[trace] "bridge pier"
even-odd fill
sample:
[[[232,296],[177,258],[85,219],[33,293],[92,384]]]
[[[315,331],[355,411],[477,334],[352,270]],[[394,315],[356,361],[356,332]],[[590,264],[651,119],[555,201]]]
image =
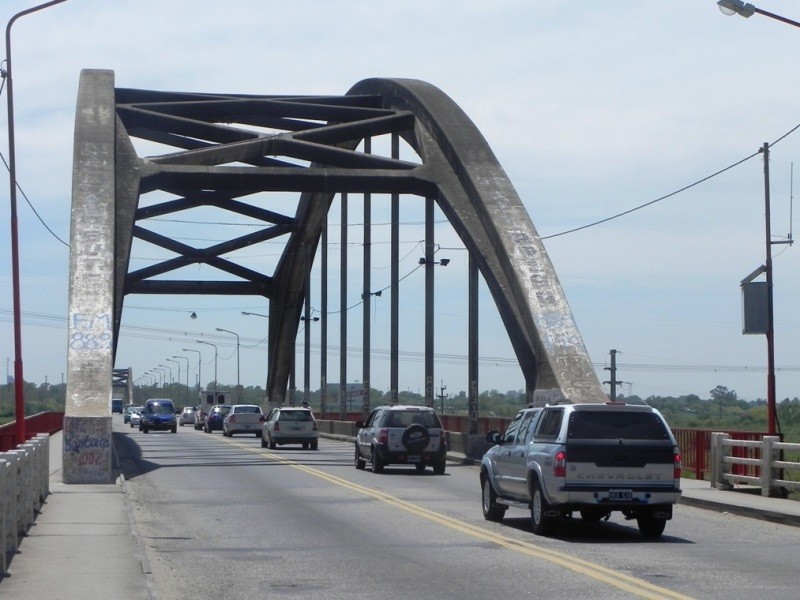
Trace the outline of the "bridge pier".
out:
[[[68,325],[68,373],[63,438],[63,482],[70,484],[99,483],[112,482],[112,426],[110,408],[113,373],[113,340],[115,240],[115,103],[113,71],[84,71],[81,77],[75,129],[71,227],[70,279]]]

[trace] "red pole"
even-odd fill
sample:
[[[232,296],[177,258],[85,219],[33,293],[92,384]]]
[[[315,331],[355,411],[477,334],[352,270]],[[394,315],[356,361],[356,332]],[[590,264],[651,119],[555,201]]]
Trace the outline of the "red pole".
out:
[[[15,426],[17,445],[26,442],[23,363],[22,356],[19,256],[17,209],[16,195],[17,183],[16,178],[15,155],[12,64],[11,57],[11,27],[18,18],[25,15],[65,1],[66,0],[53,0],[18,13],[9,20],[6,30],[6,72],[8,115],[9,166],[10,180],[10,208],[11,230],[12,260],[12,282],[15,360],[14,365],[15,413]]]

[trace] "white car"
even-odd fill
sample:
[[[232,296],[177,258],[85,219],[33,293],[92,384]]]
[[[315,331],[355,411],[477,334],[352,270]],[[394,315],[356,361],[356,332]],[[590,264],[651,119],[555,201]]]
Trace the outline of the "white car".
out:
[[[137,406],[132,408],[130,412],[129,423],[131,428],[135,427],[140,428],[141,414],[143,410],[143,406]]]
[[[224,418],[222,430],[223,436],[230,437],[237,433],[254,433],[256,437],[260,437],[262,433],[262,425],[264,421],[264,416],[259,405],[232,405],[230,410]]]
[[[265,422],[263,423],[261,445],[274,450],[277,445],[292,444],[302,444],[303,449],[317,450],[319,433],[317,423],[310,408],[302,407],[276,407],[270,411]]]
[[[196,415],[194,407],[185,407],[182,411],[178,419],[179,425],[182,426],[185,424],[195,424]]]

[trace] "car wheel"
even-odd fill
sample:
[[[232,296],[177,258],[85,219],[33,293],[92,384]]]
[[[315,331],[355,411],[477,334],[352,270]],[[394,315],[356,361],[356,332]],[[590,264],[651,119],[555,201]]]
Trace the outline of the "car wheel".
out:
[[[534,534],[545,536],[552,535],[556,530],[558,523],[558,517],[550,516],[547,513],[552,510],[550,505],[545,498],[539,482],[535,482],[531,506],[531,523]]]
[[[275,450],[277,445],[275,441],[270,437],[269,438],[269,443],[268,441],[269,449],[274,450]]]
[[[302,448],[305,450],[307,450],[309,446],[310,445],[306,442],[302,443]]]
[[[508,507],[497,503],[497,495],[492,486],[488,476],[481,476],[482,494],[482,511],[485,519],[494,522],[501,522]]]
[[[419,423],[413,423],[406,428],[403,432],[401,440],[404,447],[411,453],[418,453],[424,451],[430,443],[430,435],[428,429]]]
[[[421,472],[420,473],[425,471],[426,467],[425,463],[421,462],[417,463],[415,463],[415,467],[417,472]]]
[[[317,441],[313,441],[310,445],[311,450],[315,450],[314,451],[318,450],[318,443]]]
[[[149,430],[147,428],[143,428],[142,430],[144,434],[148,434],[149,432]]]
[[[434,463],[433,470],[435,475],[444,475],[446,470],[446,459],[442,458],[442,459]]]
[[[666,519],[660,519],[650,516],[637,518],[637,523],[641,534],[647,538],[656,538],[661,536],[666,526]]]
[[[355,449],[355,453],[354,464],[356,469],[361,470],[365,469],[366,465],[366,461],[361,457],[357,445],[356,445]]]
[[[384,463],[382,459],[377,455],[373,449],[371,456],[371,468],[372,472],[377,474],[382,473],[384,468]]]
[[[265,439],[262,435],[261,439],[260,444],[262,448],[267,448],[267,444]]]

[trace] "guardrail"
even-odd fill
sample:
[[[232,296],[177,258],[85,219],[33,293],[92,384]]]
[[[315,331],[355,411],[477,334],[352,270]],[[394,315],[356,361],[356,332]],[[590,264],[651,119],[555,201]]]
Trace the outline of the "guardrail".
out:
[[[783,451],[800,452],[800,444],[782,442],[779,436],[765,436],[759,441],[733,439],[729,433],[714,432],[711,436],[711,486],[720,489],[732,489],[734,483],[743,483],[761,487],[762,496],[785,497],[784,490],[800,490],[800,481],[795,481],[785,478],[785,472],[800,470],[800,462],[783,461]]]
[[[25,418],[26,438],[31,439],[41,433],[53,434],[63,428],[64,412],[47,411],[32,415]],[[17,443],[15,427],[15,421],[10,422],[0,426],[0,453],[14,448]]]
[[[0,554],[0,565],[3,575],[7,573],[8,554],[16,551],[22,538],[33,524],[36,515],[40,510],[49,492],[49,433],[40,433],[26,442],[18,445],[12,450],[0,452],[0,538],[2,550]]]

